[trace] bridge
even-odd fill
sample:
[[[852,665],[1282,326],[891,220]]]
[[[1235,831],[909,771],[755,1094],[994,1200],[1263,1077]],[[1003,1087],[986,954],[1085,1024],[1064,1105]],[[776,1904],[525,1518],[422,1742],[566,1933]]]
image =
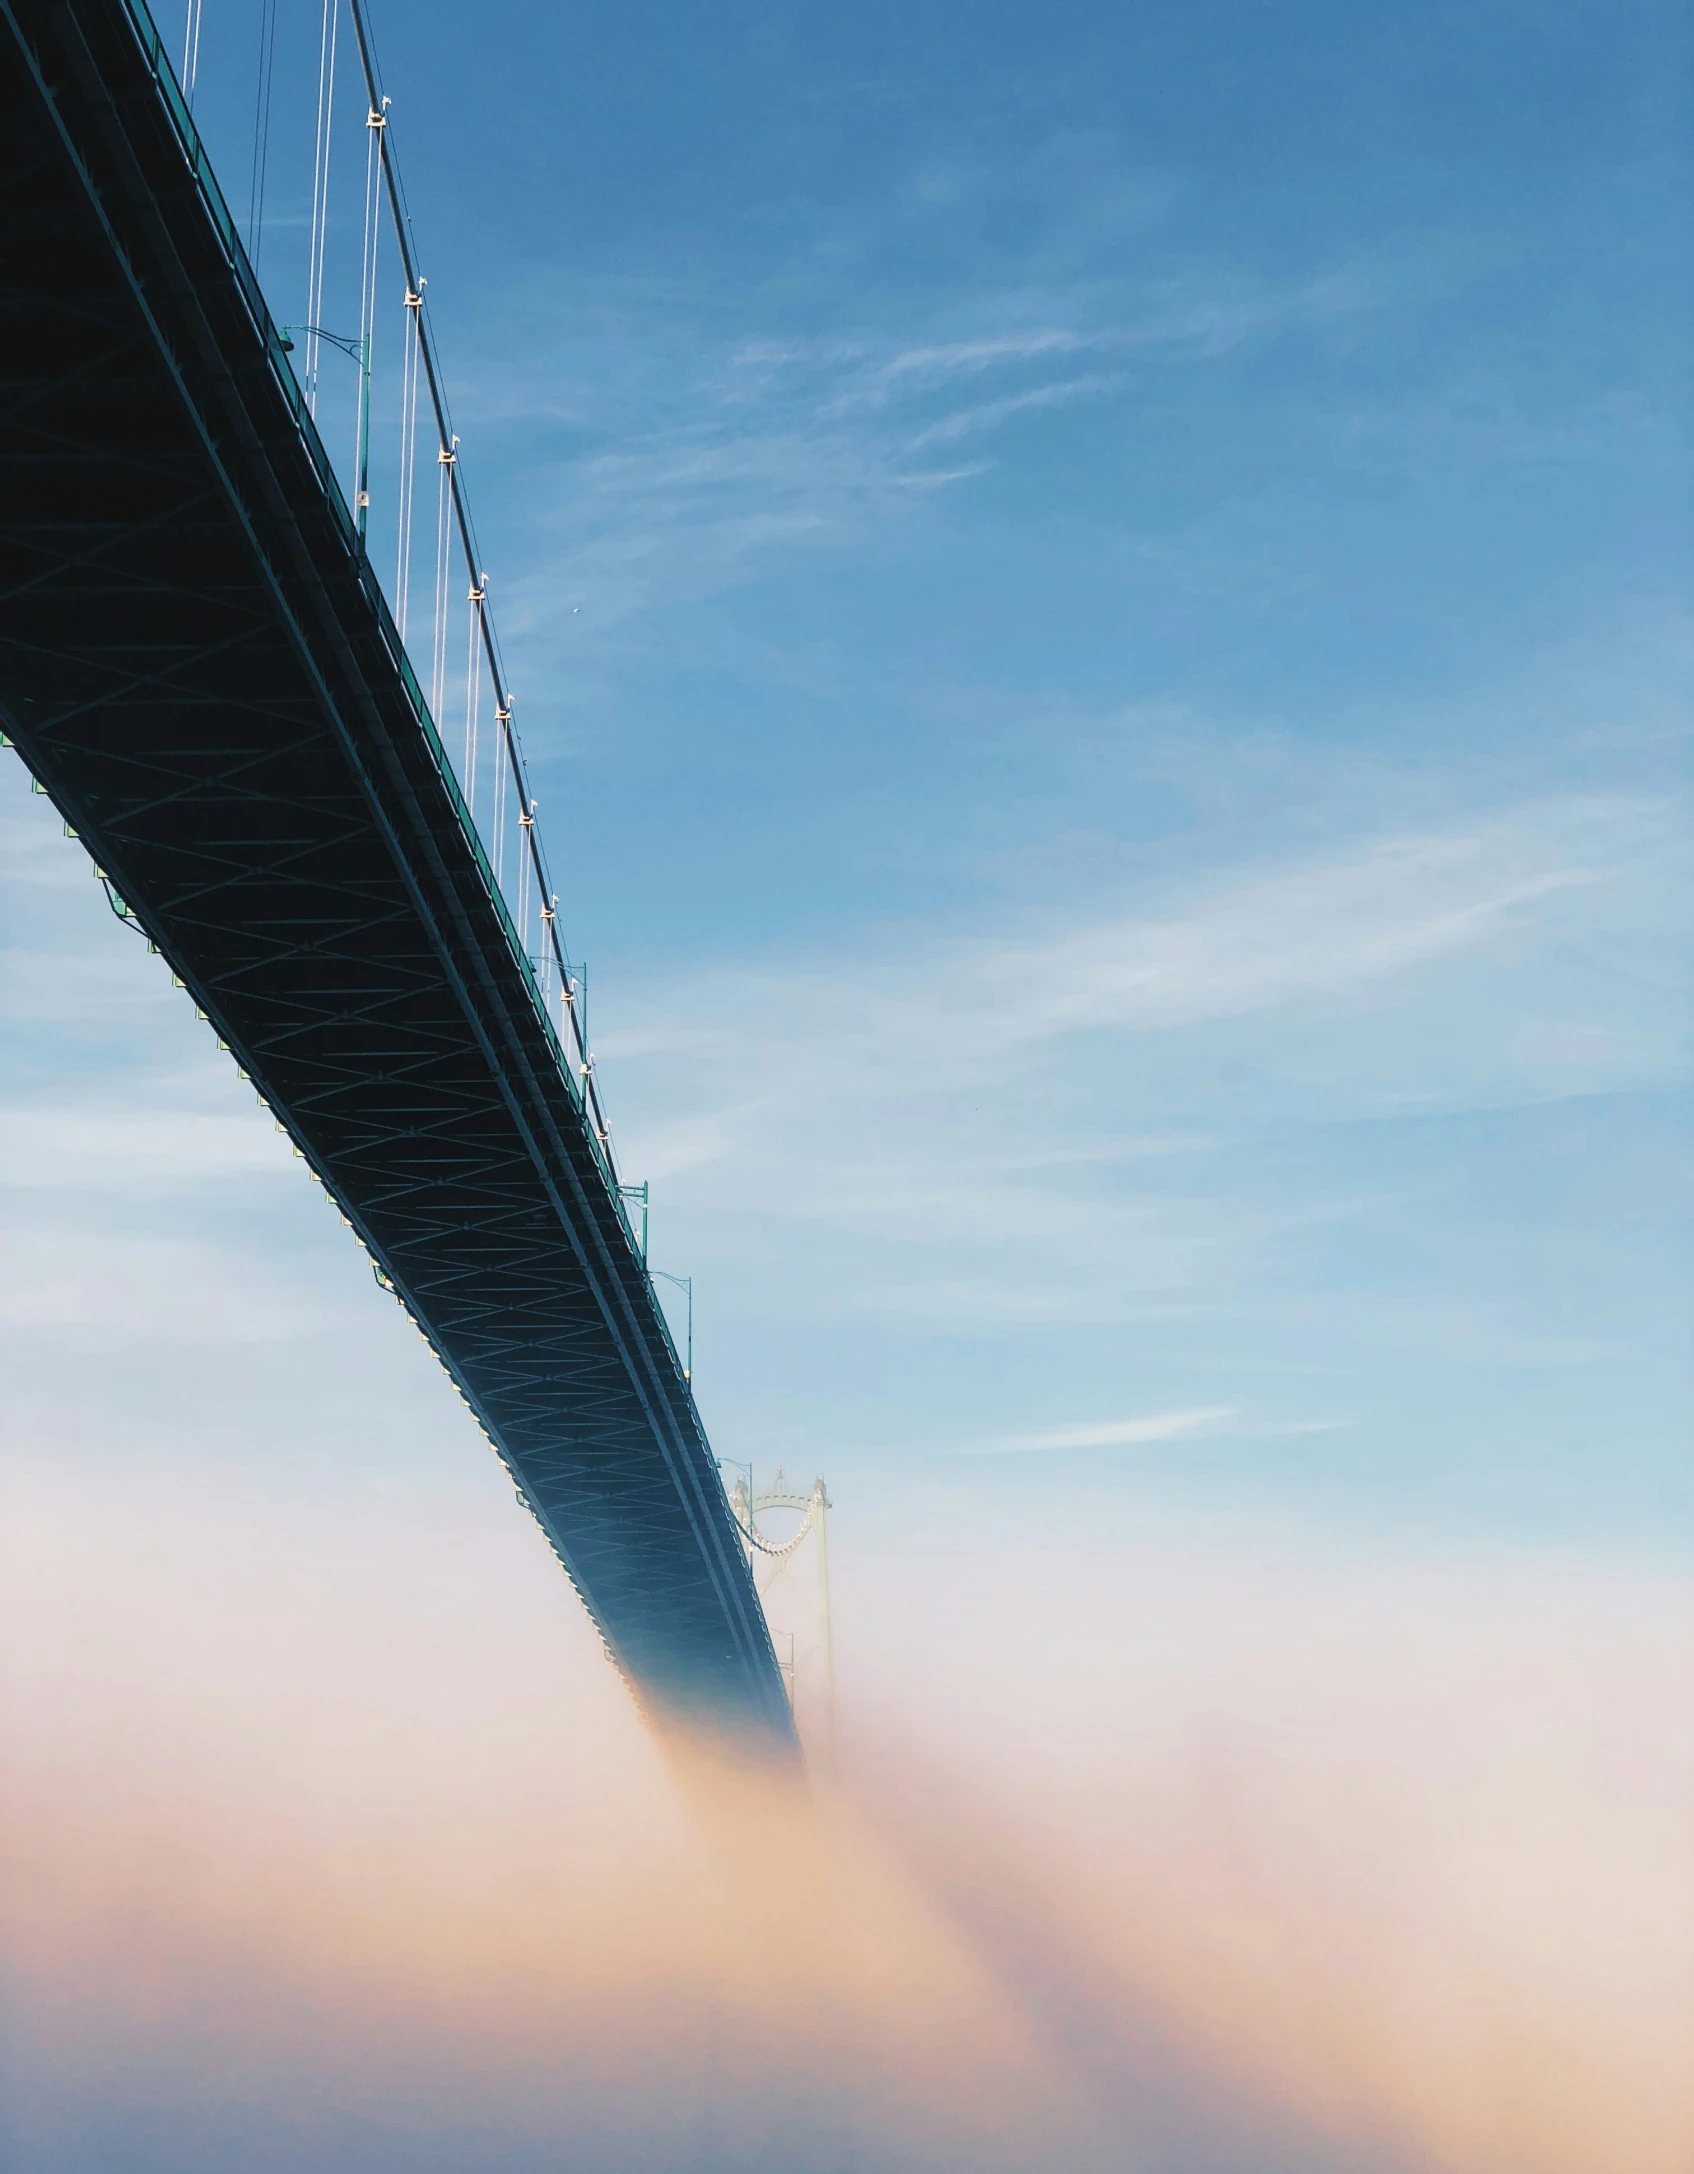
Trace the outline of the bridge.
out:
[[[407,654],[405,580],[391,609],[368,550],[370,319],[358,337],[364,392],[351,505],[317,428],[314,372],[323,332],[307,326],[305,358],[272,315],[144,0],[0,0],[0,281],[7,318],[0,486],[0,725],[98,869],[115,910],[174,974],[323,1185],[485,1430],[650,1719],[714,1731],[782,1764],[798,1759],[792,1715],[743,1544],[628,1211],[522,765],[360,3],[351,6],[369,106],[364,307],[375,308],[374,213],[385,196],[405,280],[404,390],[439,485],[440,536],[461,547],[470,575],[464,777],[441,739],[443,621],[436,614],[431,705]],[[493,841],[473,815],[478,747],[492,766]]]

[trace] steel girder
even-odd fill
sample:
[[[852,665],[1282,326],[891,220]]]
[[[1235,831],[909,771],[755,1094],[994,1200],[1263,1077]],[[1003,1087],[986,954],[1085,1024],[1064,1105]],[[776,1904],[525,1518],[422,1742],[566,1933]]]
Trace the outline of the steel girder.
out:
[[[793,1723],[749,1570],[696,1412],[605,1163],[320,442],[140,0],[0,0],[0,403],[0,716],[23,757],[321,1177],[457,1382],[543,1527],[617,1660],[647,1708],[794,1758]]]

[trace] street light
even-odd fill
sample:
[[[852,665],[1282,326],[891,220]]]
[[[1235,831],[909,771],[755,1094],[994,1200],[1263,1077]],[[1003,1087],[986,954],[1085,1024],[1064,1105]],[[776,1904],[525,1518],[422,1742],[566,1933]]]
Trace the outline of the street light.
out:
[[[640,1252],[644,1264],[647,1258],[650,1181],[644,1181],[640,1184],[620,1184],[618,1190],[621,1198],[627,1202],[639,1202],[641,1211]]]
[[[291,334],[299,330],[311,340],[326,341],[350,357],[359,367],[361,375],[356,457],[357,481],[355,496],[356,528],[362,547],[365,541],[369,503],[369,462],[371,359],[369,338],[335,334],[318,325],[283,325],[280,329],[280,346],[290,353],[296,346]],[[315,353],[309,346],[312,359],[310,394],[315,408],[317,371]]]
[[[692,1375],[692,1342],[693,1318],[692,1277],[678,1277],[667,1272],[648,1269],[649,1276],[667,1281],[685,1292],[687,1303],[686,1359],[684,1371],[684,1380],[691,1383]]]

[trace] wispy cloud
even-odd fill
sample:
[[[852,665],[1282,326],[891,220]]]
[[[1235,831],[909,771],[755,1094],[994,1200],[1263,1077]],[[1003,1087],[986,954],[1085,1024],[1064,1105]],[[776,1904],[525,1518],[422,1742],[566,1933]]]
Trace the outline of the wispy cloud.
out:
[[[910,398],[1008,367],[1073,355],[1083,350],[1121,344],[1110,330],[1088,333],[1056,327],[1037,327],[1003,336],[953,341],[911,348],[861,366],[825,404],[822,412],[835,416],[863,408],[882,408],[901,398]]]
[[[1163,1412],[1126,1419],[1058,1428],[988,1440],[957,1454],[1016,1454],[1098,1449],[1169,1442],[1203,1435],[1235,1416],[1236,1407],[1224,1405]]]
[[[933,444],[952,442],[967,435],[993,429],[1017,415],[1065,404],[1078,399],[1103,396],[1123,390],[1125,378],[1097,373],[1058,381],[957,411],[908,438],[905,449],[914,453]]]
[[[1573,796],[1419,830],[1361,835],[1281,864],[1224,863],[1117,894],[1003,912],[990,931],[863,931],[854,946],[729,967],[694,966],[675,988],[608,990],[596,1039],[626,1167],[660,1182],[664,1239],[782,1309],[802,1304],[943,1331],[1023,1333],[1123,1321],[1178,1323],[1221,1308],[1292,1304],[1283,1263],[1382,1213],[1382,1201],[1327,1165],[1284,1192],[1233,1173],[1242,1143],[1271,1125],[1396,1120],[1673,1079],[1686,1058],[1676,979],[1678,832],[1670,811],[1646,800]],[[216,1110],[212,1080],[159,1074],[121,1111],[15,1104],[0,1138],[0,1171],[15,1188],[70,1187],[143,1206],[166,1183],[256,1177],[291,1164],[267,1117]],[[1481,1353],[1504,1334],[1484,1310],[1446,1303],[1379,1316],[1374,1333],[1430,1334]],[[81,1309],[89,1287],[56,1268],[17,1293],[24,1315]],[[1203,1376],[1160,1411],[1212,1410]],[[1512,1350],[1552,1350],[1560,1336],[1516,1326]],[[168,1107],[187,1092],[206,1116]]]
[[[273,1171],[288,1161],[293,1149],[270,1125],[257,1125],[246,1115],[167,1109],[118,1112],[99,1108],[82,1110],[0,1105],[0,1185],[17,1188],[89,1189],[104,1192]]]
[[[525,499],[537,509],[529,572],[510,591],[518,629],[531,644],[574,609],[577,639],[658,606],[699,601],[749,580],[775,551],[865,537],[1010,454],[1000,435],[1022,420],[1079,403],[1126,397],[1151,371],[1212,368],[1237,350],[1403,302],[1407,280],[1398,264],[1368,262],[1278,282],[1217,267],[1129,278],[1118,268],[1082,309],[1075,290],[1007,285],[914,303],[906,321],[806,337],[749,331],[679,343],[674,328],[699,308],[699,297],[678,292],[655,319],[658,297],[609,294],[604,306],[529,342],[538,353],[570,352],[571,375],[523,378],[503,351],[501,386],[478,387],[477,408],[502,427],[520,426],[525,448]],[[968,437],[984,441],[977,461],[936,471],[926,455]],[[556,320],[557,303],[521,300],[507,314]],[[566,425],[568,450],[535,456]]]
[[[814,1260],[848,1308],[966,1332],[1179,1317],[1186,1308],[1291,1304],[1285,1262],[1385,1213],[1387,1203],[1325,1163],[1288,1191],[1240,1175],[1241,1144],[1277,1126],[1387,1124],[1678,1078],[1686,1055],[1674,986],[1676,824],[1652,802],[1570,798],[1410,834],[1367,836],[1291,863],[1213,869],[1128,900],[1079,906],[1071,923],[952,938],[891,929],[853,952],[691,975],[685,987],[602,1020],[600,1054],[630,1167],[664,1173],[667,1215],[745,1284],[786,1258],[785,1307],[810,1285],[794,1264]],[[1459,1328],[1450,1308],[1425,1326],[1446,1339]]]
[[[273,1343],[331,1328],[337,1318],[332,1298],[296,1287],[285,1266],[256,1268],[247,1260],[232,1274],[231,1256],[213,1235],[158,1238],[125,1233],[108,1223],[96,1234],[64,1227],[30,1229],[14,1221],[8,1232],[6,1274],[0,1281],[0,1328],[34,1337],[97,1338],[101,1364],[118,1344],[212,1350],[225,1346]]]
[[[730,1074],[755,1088],[760,1109],[793,1066],[846,1102],[1003,1077],[1060,1040],[1088,1033],[1161,1034],[1312,1005],[1336,1008],[1443,962],[1523,964],[1524,947],[1555,946],[1570,931],[1587,969],[1610,929],[1620,972],[1638,985],[1668,964],[1635,941],[1642,909],[1662,926],[1675,893],[1676,828],[1669,809],[1650,802],[1570,798],[1419,834],[1367,838],[1290,865],[1235,868],[1118,912],[1083,913],[1072,927],[913,946],[903,934],[890,936],[887,961],[834,962],[717,975],[711,1002],[635,1016],[626,1034],[603,1035],[606,1057],[733,1045],[742,1055]],[[1673,1059],[1681,1038],[1644,1015],[1604,1046],[1628,1067]],[[1564,1051],[1541,1041],[1520,1051],[1537,1093],[1547,1091]],[[1515,1022],[1495,1017],[1487,1054],[1497,1054]],[[1354,1056],[1366,1057],[1385,1029],[1378,1015]],[[1606,977],[1584,974],[1588,999],[1603,999]],[[1520,1002],[1534,1010],[1532,985],[1514,974]],[[1568,1018],[1568,992],[1553,1003]]]

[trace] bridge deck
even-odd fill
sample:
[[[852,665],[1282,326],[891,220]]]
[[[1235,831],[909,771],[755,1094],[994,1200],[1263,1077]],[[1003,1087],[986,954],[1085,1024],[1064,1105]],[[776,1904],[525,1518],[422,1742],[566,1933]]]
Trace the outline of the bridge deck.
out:
[[[0,461],[0,716],[24,758],[299,1145],[428,1336],[502,1455],[643,1702],[791,1750],[793,1725],[758,1601],[693,1403],[571,1078],[291,370],[139,0],[0,0],[0,303],[10,324],[0,362],[7,429]]]

